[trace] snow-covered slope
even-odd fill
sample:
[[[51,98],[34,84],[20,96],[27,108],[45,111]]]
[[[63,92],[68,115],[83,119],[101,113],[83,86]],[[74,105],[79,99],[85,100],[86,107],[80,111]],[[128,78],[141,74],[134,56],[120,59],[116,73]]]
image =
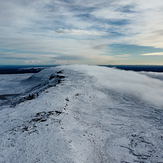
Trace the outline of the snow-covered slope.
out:
[[[11,91],[6,89],[6,94],[19,94],[7,100],[2,100],[0,112],[0,162],[26,163],[49,163],[53,162],[60,163],[125,163],[139,162],[146,163],[159,163],[163,162],[163,84],[157,73],[157,79],[145,74],[129,71],[125,71],[104,67],[80,65],[75,65],[71,66],[61,66],[53,68],[49,68],[45,69],[40,72],[29,77],[23,77],[22,80],[15,82]],[[3,84],[1,84],[1,90],[3,90]]]

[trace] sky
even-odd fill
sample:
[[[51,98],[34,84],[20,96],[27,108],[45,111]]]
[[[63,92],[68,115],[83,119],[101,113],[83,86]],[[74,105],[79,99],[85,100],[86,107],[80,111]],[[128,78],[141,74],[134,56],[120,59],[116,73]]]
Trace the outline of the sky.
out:
[[[0,65],[47,65],[70,64],[83,64],[106,65],[163,65],[163,0],[97,0],[43,0],[0,0]]]

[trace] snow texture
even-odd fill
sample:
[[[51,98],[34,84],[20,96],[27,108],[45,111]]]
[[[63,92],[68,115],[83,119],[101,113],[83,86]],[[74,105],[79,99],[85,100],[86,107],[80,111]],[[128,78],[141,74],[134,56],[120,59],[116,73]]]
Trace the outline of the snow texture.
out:
[[[60,66],[53,68],[47,68],[36,74],[13,75],[0,75],[0,95],[1,99],[0,108],[0,162],[5,163],[53,163],[132,163],[136,162],[141,163],[163,163],[163,85],[161,73],[149,73],[118,70],[113,68],[95,66],[79,65],[74,65],[70,66]]]

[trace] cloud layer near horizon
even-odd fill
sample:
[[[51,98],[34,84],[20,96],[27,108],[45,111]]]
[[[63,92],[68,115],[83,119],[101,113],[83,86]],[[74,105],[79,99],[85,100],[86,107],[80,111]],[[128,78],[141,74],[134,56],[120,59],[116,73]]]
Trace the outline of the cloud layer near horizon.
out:
[[[46,0],[42,1],[36,0],[7,0],[9,1],[1,0],[0,5],[0,64],[57,64],[68,63],[113,64],[163,64],[163,61],[160,61],[161,55],[154,55],[155,54],[163,54],[163,1],[159,0],[152,1],[142,0],[124,0],[120,1],[116,0],[107,0],[96,1],[90,0],[82,1],[80,0],[76,1],[62,0],[58,1]],[[157,58],[143,58],[151,53]],[[125,48],[130,49],[133,51],[129,53]],[[118,47],[115,48],[111,45],[115,45]],[[135,53],[134,45],[137,48]],[[121,48],[121,53],[117,50]]]
[[[94,85],[99,86],[100,90],[102,88],[106,91],[110,91],[110,90],[126,95],[130,95],[127,97],[131,99],[127,99],[130,101],[134,100],[135,101],[141,100],[143,103],[143,99],[144,100],[149,102],[149,104],[153,104],[158,106],[163,107],[163,84],[162,82],[163,78],[163,74],[161,73],[149,72],[145,72],[137,73],[139,72],[120,70],[118,69],[99,66],[90,66],[84,65],[78,66],[80,65],[73,65],[69,66],[65,66],[66,68],[81,72],[89,75],[95,77],[96,80],[94,80]]]

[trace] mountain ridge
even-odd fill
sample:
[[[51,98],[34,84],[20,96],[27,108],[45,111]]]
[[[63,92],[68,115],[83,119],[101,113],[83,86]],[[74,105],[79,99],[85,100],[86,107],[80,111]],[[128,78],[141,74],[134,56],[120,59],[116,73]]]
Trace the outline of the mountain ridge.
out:
[[[163,123],[162,120],[163,117],[162,92],[163,85],[161,81],[136,72],[130,72],[103,67],[82,65],[73,65],[71,66],[62,66],[46,69],[30,77],[30,75],[14,85],[22,83],[21,90],[15,88],[21,94],[29,90],[30,91],[24,94],[29,94],[38,92],[39,95],[34,98],[16,103],[12,108],[10,103],[1,106],[0,129],[1,140],[0,143],[0,162],[57,162],[59,163],[68,162],[80,163],[89,162],[95,163],[104,162],[111,162],[115,163],[124,162],[161,162],[163,157],[162,152]],[[154,94],[148,95],[150,91]],[[36,86],[36,91],[32,88]]]

